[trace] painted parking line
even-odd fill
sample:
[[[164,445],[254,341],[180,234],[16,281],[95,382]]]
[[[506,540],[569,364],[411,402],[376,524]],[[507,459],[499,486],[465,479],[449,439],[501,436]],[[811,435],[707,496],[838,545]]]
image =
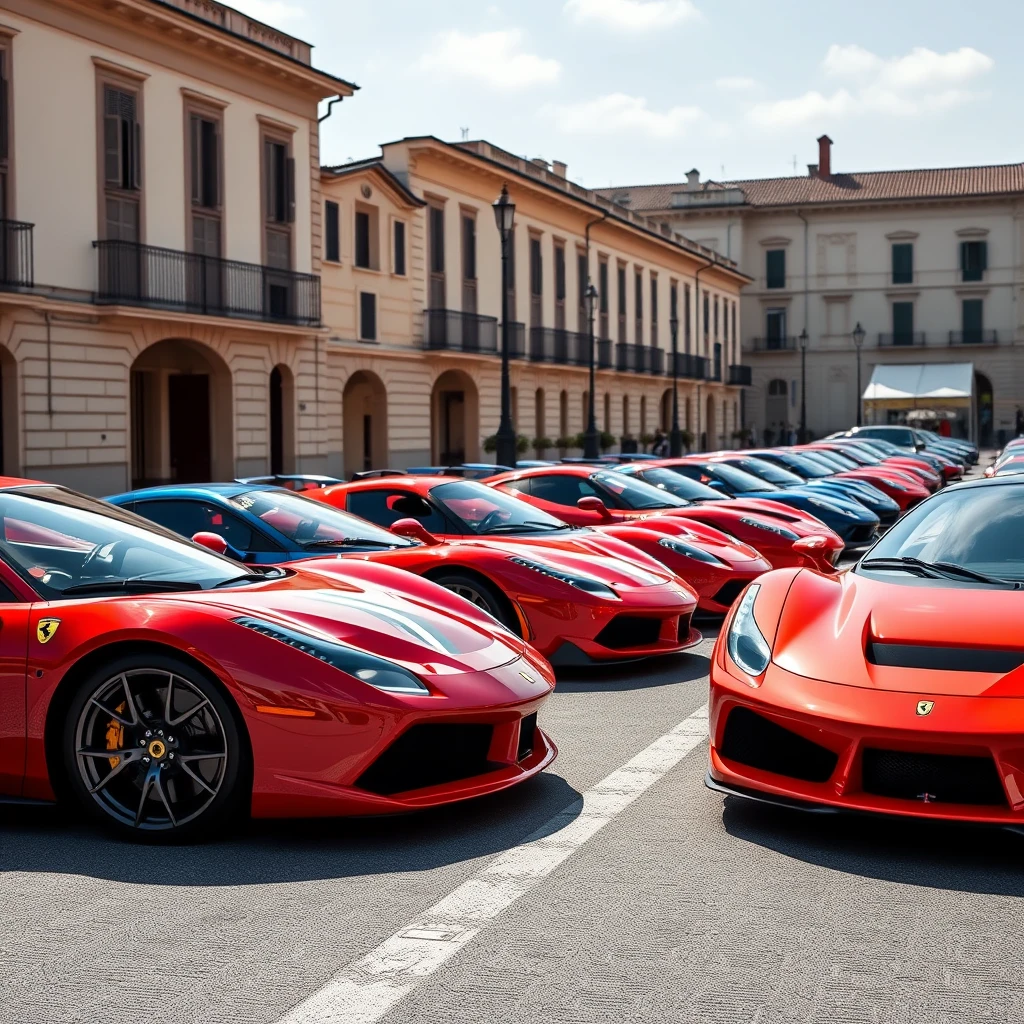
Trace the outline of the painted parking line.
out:
[[[705,704],[678,725],[597,784],[517,846],[507,850],[365,956],[350,964],[279,1020],[278,1024],[373,1024],[478,935],[493,920],[546,877],[706,739],[708,732],[708,710]]]

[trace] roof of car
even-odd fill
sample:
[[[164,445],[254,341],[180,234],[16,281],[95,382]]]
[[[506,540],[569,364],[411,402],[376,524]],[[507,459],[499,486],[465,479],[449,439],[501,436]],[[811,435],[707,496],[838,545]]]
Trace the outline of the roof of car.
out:
[[[1024,474],[1009,474],[1002,477],[982,478],[974,479],[953,484],[946,487],[936,494],[945,494],[951,491],[982,487],[1003,486],[1024,486]]]
[[[508,483],[520,478],[559,475],[583,477],[589,477],[595,473],[608,470],[613,467],[607,464],[596,465],[591,464],[568,463],[534,467],[507,472],[488,479],[487,484],[501,484]]]
[[[435,487],[444,483],[461,483],[472,482],[459,477],[441,476],[388,475],[356,480],[330,485],[322,490],[328,495],[338,492],[345,493],[399,486],[410,489],[422,494],[426,494]]]
[[[279,491],[284,489],[271,484],[254,484],[238,482],[226,482],[222,483],[188,484],[171,484],[148,487],[110,496],[105,501],[156,499],[168,499],[188,497],[194,498],[201,497],[213,499],[228,498],[254,491]]]

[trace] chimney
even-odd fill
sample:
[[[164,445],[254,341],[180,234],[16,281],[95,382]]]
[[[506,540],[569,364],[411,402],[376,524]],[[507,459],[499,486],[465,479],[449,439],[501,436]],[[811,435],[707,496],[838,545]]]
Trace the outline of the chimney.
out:
[[[531,159],[531,163],[546,170],[550,170],[547,160],[539,157]]]
[[[818,164],[807,164],[808,172],[808,177],[818,177]]]
[[[823,135],[817,139],[819,149],[818,176],[826,179],[831,177],[831,151],[832,141],[827,135]]]
[[[560,178],[565,179],[567,175],[567,163],[556,160],[552,162],[552,170],[554,174]]]
[[[688,191],[696,191],[700,186],[700,172],[696,169],[691,169],[686,175],[686,187]]]

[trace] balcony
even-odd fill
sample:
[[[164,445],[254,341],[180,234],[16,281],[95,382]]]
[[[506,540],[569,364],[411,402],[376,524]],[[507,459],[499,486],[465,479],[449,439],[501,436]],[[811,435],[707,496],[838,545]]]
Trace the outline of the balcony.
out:
[[[924,332],[896,332],[898,333],[878,334],[878,347],[921,347],[926,345],[926,336]]]
[[[794,336],[774,336],[772,337],[756,337],[752,339],[752,351],[795,351],[798,346],[798,339]]]
[[[321,316],[320,280],[318,276],[119,240],[105,240],[92,243],[99,253],[99,287],[95,296],[96,303],[135,306],[200,315],[230,317],[301,326],[319,326]]]
[[[8,220],[0,220],[0,289],[11,290],[34,287],[34,273],[33,224]]]
[[[493,356],[498,350],[498,317],[481,316],[477,313],[465,313],[457,309],[424,309],[423,314],[423,348],[440,349],[455,352],[482,352]]]
[[[708,379],[708,357],[698,356],[688,353],[676,353],[677,376],[681,378],[703,381]],[[672,372],[671,355],[667,361],[667,372],[670,376]]]
[[[643,345],[627,343],[617,343],[615,347],[615,368],[621,372],[650,373],[664,373],[664,352],[659,349]]]
[[[559,328],[531,327],[529,338],[529,358],[531,362],[543,362],[564,365],[589,366],[589,336]]]
[[[998,345],[997,331],[993,330],[972,329],[965,331],[949,331],[949,346],[973,345]]]
[[[734,386],[739,386],[744,387],[752,385],[752,370],[750,366],[733,364],[729,366],[728,384]]]
[[[609,338],[601,338],[596,340],[597,348],[597,369],[612,369],[614,365],[614,344]]]

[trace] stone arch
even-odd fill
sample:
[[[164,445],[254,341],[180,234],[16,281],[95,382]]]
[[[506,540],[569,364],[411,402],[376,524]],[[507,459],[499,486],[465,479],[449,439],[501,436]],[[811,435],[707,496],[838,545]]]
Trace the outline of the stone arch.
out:
[[[349,478],[354,473],[370,469],[386,468],[388,460],[388,416],[386,387],[378,374],[368,370],[358,370],[348,377],[342,395],[343,436],[342,442],[344,474]]]
[[[462,370],[451,369],[441,373],[434,383],[431,396],[431,442],[432,462],[441,465],[450,465],[479,460],[479,399],[477,387],[470,375]]]
[[[177,338],[158,341],[144,349],[133,362],[130,371],[130,406],[131,468],[133,487],[165,482],[182,483],[232,479],[235,475],[234,442],[234,407],[231,369],[220,355],[202,342]]]
[[[268,422],[269,426],[269,469],[272,474],[290,473],[295,471],[296,438],[295,429],[295,388],[294,375],[287,365],[279,363],[273,367],[269,376],[268,398],[269,406]]]

